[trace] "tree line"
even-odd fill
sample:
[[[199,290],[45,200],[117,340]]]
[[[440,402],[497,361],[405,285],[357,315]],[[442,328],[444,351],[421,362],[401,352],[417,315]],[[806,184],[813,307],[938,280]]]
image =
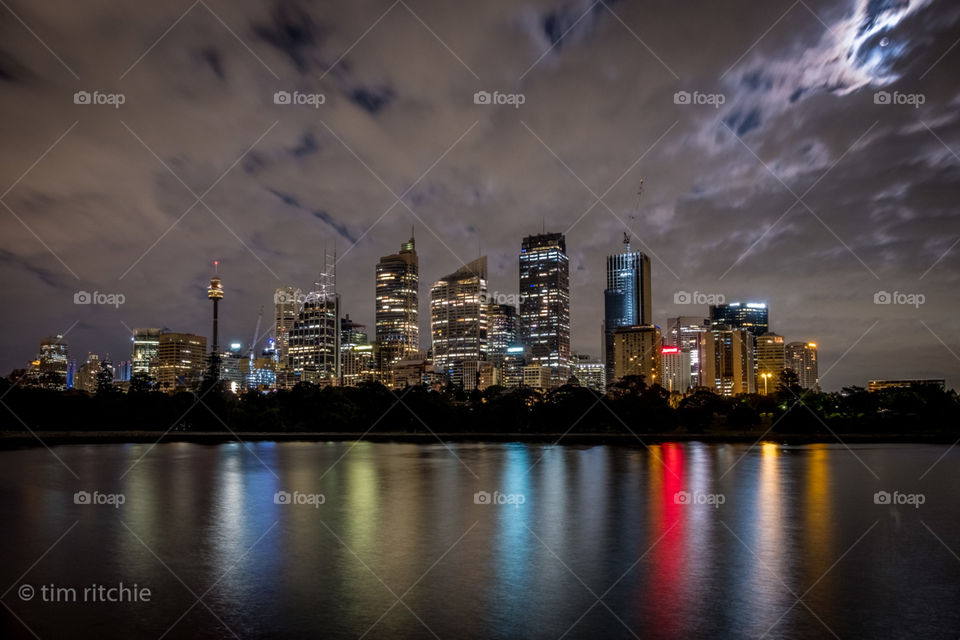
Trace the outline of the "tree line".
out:
[[[862,387],[847,387],[838,392],[824,393],[800,388],[787,371],[772,394],[725,397],[701,388],[678,400],[657,384],[648,385],[642,376],[627,376],[602,393],[572,382],[544,393],[528,388],[493,387],[469,392],[451,385],[437,391],[420,385],[393,391],[376,382],[353,387],[319,386],[302,382],[289,390],[235,394],[225,391],[222,384],[208,377],[197,391],[171,394],[154,391],[147,377],[135,374],[126,393],[118,391],[105,375],[94,393],[24,387],[9,379],[0,380],[0,430],[9,431],[168,431],[385,433],[630,434],[764,434],[871,434],[946,435],[960,431],[960,401],[956,392],[925,384],[870,393]]]

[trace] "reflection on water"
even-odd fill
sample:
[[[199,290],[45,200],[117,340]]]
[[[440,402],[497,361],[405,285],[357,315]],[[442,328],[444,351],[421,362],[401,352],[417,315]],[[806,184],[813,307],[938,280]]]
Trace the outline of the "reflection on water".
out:
[[[0,578],[13,588],[3,598],[0,638],[73,635],[79,628],[104,638],[137,635],[194,638],[275,636],[496,638],[619,637],[956,637],[960,632],[960,562],[947,547],[960,550],[959,455],[951,451],[921,482],[918,477],[946,451],[946,446],[860,446],[855,455],[842,446],[664,444],[638,447],[449,444],[433,445],[352,443],[291,443],[64,446],[55,450],[80,481],[43,448],[0,452],[0,542],[7,551]],[[151,588],[152,602],[135,604],[27,601],[17,596],[20,585],[75,587],[122,582]],[[880,489],[925,493],[923,507],[874,504],[873,494]],[[120,507],[74,504],[74,492],[122,493],[127,501]],[[292,504],[275,501],[278,491],[323,496],[322,504]],[[508,504],[477,504],[476,492],[523,497]]]

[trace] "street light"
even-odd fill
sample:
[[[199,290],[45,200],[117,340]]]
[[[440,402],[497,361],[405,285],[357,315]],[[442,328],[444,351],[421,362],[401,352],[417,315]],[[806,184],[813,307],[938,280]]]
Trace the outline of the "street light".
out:
[[[764,395],[767,395],[768,392],[767,387],[767,380],[771,377],[771,373],[762,373],[761,376],[763,378],[764,384]]]

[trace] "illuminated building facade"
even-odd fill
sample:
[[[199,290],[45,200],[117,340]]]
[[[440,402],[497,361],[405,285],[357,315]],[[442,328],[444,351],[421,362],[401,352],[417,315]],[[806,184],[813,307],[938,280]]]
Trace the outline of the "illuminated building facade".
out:
[[[37,360],[32,363],[31,383],[44,388],[62,390],[68,388],[69,348],[62,334],[45,338],[41,341],[40,350]]]
[[[419,351],[419,267],[414,238],[412,232],[409,241],[402,244],[398,254],[381,257],[376,266],[375,332],[380,370],[385,371],[395,362],[409,357]]]
[[[691,353],[689,349],[670,345],[664,345],[661,350],[661,362],[662,376],[661,385],[670,392],[686,393],[691,385],[691,369],[690,365]]]
[[[810,342],[790,342],[785,347],[785,367],[793,370],[798,377],[798,384],[805,389],[819,389],[818,358],[818,348],[816,343]]]
[[[93,393],[97,390],[97,377],[101,370],[101,361],[98,355],[91,353],[84,364],[80,366],[75,375],[74,386],[77,390]]]
[[[766,304],[761,302],[749,302],[745,303],[733,302],[719,305],[710,305],[710,318],[712,327],[729,327],[737,329],[745,329],[755,336],[761,335],[769,330],[768,308]]]
[[[162,330],[158,328],[136,328],[132,331],[131,364],[131,373],[144,373],[152,377],[155,375],[156,362],[159,344],[159,340]]]
[[[756,392],[756,380],[754,359],[755,355],[755,337],[746,329],[717,328],[698,334],[698,355],[700,366],[698,385],[712,390],[721,395],[728,396]]]
[[[376,380],[375,369],[376,369],[373,345],[369,344],[368,335],[365,325],[352,321],[348,313],[341,321],[341,367],[342,385],[347,386],[355,386],[364,381],[372,381]]]
[[[770,331],[756,338],[757,391],[762,394],[767,395],[775,393],[779,383],[781,374],[785,367],[785,345],[783,337]]]
[[[606,391],[606,363],[593,360],[587,355],[580,355],[574,355],[572,359],[572,375],[576,378],[580,385],[601,392]]]
[[[654,325],[619,326],[614,333],[614,374],[617,380],[627,376],[644,375],[646,385],[650,385],[662,383],[661,366],[662,335],[660,328]]]
[[[522,340],[530,350],[530,364],[539,364],[550,368],[551,386],[565,384],[570,374],[570,329],[569,262],[563,233],[544,233],[523,238],[519,260],[520,324]]]
[[[463,360],[485,360],[487,356],[487,306],[485,302],[487,287],[487,259],[485,255],[464,266],[453,273],[435,282],[431,287],[430,297],[432,346],[434,366],[437,370],[452,377],[454,363]]]
[[[517,343],[518,339],[518,316],[516,307],[506,304],[496,304],[492,303],[487,305],[488,347],[488,358],[496,367],[500,367],[509,347]]]
[[[277,370],[278,386],[283,387],[288,386],[288,373],[290,369],[289,339],[300,310],[304,301],[302,290],[292,286],[285,286],[276,289],[274,297],[274,346],[277,363]]]
[[[165,391],[172,391],[196,388],[203,377],[206,366],[206,337],[192,334],[176,333],[161,333],[158,343],[156,377],[159,388]]]
[[[651,293],[651,273],[649,257],[642,253],[631,251],[629,236],[624,234],[625,252],[608,256],[606,267],[606,288],[604,292],[604,313],[603,332],[604,358],[607,370],[606,379],[612,383],[616,378],[614,356],[614,335],[618,327],[646,325],[652,324]]]
[[[933,386],[942,391],[946,389],[946,384],[945,379],[901,379],[897,380],[870,380],[868,384],[868,392],[876,392],[888,389],[908,389],[917,386]]]
[[[341,373],[340,366],[340,296],[333,292],[323,291],[321,286],[319,290],[308,294],[290,333],[289,344],[289,367],[294,380],[318,384],[338,384]]]
[[[664,339],[666,343],[686,350],[689,354],[689,384],[696,385],[699,377],[699,352],[697,347],[699,334],[709,330],[711,326],[710,320],[701,316],[680,316],[667,319]]]

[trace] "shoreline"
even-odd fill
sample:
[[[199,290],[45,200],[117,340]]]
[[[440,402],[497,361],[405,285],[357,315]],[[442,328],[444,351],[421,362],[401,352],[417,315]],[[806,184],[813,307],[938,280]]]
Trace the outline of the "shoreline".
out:
[[[419,433],[397,432],[360,433],[350,432],[239,432],[235,434],[227,432],[164,432],[128,430],[124,431],[67,431],[15,432],[0,432],[0,450],[48,445],[148,443],[184,442],[198,444],[217,444],[241,441],[248,442],[340,442],[361,440],[380,443],[393,442],[432,444],[440,441],[447,442],[508,443],[506,442],[582,445],[626,445],[659,444],[671,442],[743,443],[770,442],[792,445],[816,444],[954,444],[957,440],[957,434],[805,434],[762,434],[741,432],[624,434],[500,433]]]

